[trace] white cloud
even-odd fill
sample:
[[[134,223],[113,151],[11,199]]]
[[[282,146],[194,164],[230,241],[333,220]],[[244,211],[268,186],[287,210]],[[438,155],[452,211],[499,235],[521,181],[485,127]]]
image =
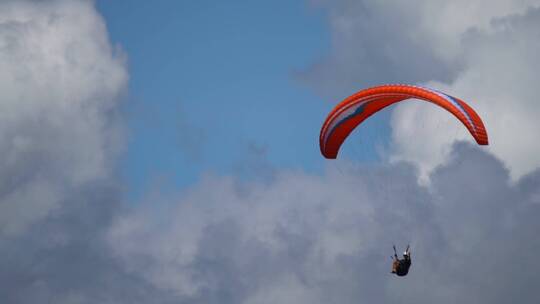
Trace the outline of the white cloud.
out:
[[[364,166],[341,173],[329,170],[322,176],[313,176],[299,172],[277,172],[273,182],[243,183],[228,177],[208,177],[182,196],[148,200],[148,208],[163,207],[157,214],[141,209],[119,218],[109,233],[109,242],[116,255],[135,276],[142,278],[161,290],[174,293],[179,301],[190,303],[265,303],[278,301],[282,303],[385,303],[396,300],[405,303],[449,303],[473,301],[477,303],[504,303],[512,294],[522,302],[533,303],[539,299],[532,285],[540,280],[534,267],[525,267],[536,260],[535,253],[540,247],[537,238],[531,237],[538,228],[538,206],[532,199],[540,181],[537,173],[511,186],[507,171],[498,160],[471,145],[460,143],[451,151],[448,165],[440,167],[432,174],[430,189],[418,186],[415,168],[403,165],[389,166]],[[403,248],[409,241],[412,245],[413,267],[408,277],[400,280],[389,274],[392,242]],[[494,266],[505,274],[493,279]]]
[[[60,1],[4,1],[0,3],[0,152],[2,156],[0,182],[0,234],[14,235],[24,231],[25,227],[44,217],[60,203],[72,189],[110,176],[111,162],[120,148],[120,129],[116,119],[112,119],[119,95],[123,92],[127,81],[127,73],[122,53],[110,46],[104,22],[93,6],[91,1]]]
[[[490,138],[490,145],[487,149],[504,161],[510,169],[514,180],[540,166],[540,145],[537,134],[540,130],[540,105],[537,101],[536,83],[539,76],[540,62],[537,55],[540,51],[540,9],[530,9],[522,14],[506,16],[493,20],[487,29],[470,31],[461,35],[464,68],[449,85],[434,81],[425,84],[455,95],[469,102],[483,118]],[[392,117],[393,137],[396,147],[394,158],[417,162],[426,173],[445,160],[453,140],[471,140],[465,129],[446,113],[436,107],[410,103],[398,106]]]

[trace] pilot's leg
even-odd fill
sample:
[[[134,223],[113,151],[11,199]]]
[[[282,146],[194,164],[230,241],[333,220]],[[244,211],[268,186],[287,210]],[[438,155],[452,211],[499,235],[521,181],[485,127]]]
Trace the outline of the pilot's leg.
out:
[[[394,260],[392,264],[392,272],[390,273],[396,273],[397,271],[397,270],[399,263],[397,260]]]

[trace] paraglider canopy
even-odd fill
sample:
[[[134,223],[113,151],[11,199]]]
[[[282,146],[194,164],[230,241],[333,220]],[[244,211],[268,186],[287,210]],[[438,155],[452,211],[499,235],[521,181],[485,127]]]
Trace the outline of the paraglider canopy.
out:
[[[367,118],[389,105],[409,99],[417,99],[433,103],[447,110],[463,123],[468,130],[479,145],[488,145],[488,136],[486,130],[482,121],[478,114],[467,104],[462,100],[436,90],[412,85],[383,85],[366,89],[358,92],[348,97],[340,103],[331,111],[321,129],[320,136],[320,149],[324,157],[331,159],[335,159],[342,144],[351,132]]]

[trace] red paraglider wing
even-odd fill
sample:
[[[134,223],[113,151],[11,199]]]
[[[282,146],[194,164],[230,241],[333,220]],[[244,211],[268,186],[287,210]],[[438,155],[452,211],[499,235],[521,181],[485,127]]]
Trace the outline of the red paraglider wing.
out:
[[[407,85],[383,85],[366,89],[358,92],[342,101],[331,111],[322,127],[320,135],[320,148],[324,157],[331,159],[336,159],[340,147],[349,134],[360,124],[370,116],[382,109],[394,103],[413,98],[430,102],[435,104],[445,109],[451,113],[464,124],[479,145],[488,145],[488,136],[482,120],[474,110],[462,100],[432,89],[417,86]]]

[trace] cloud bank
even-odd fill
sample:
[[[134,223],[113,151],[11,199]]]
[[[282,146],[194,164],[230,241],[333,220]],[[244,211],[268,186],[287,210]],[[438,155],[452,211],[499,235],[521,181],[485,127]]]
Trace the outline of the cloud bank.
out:
[[[406,164],[367,167],[343,166],[351,169],[341,172],[331,167],[324,176],[313,176],[298,172],[280,172],[271,183],[245,184],[234,178],[208,177],[195,188],[176,198],[151,199],[147,207],[118,218],[109,235],[115,254],[134,275],[145,280],[157,288],[172,293],[186,303],[356,303],[360,302],[445,303],[465,302],[486,303],[506,303],[510,301],[533,303],[539,300],[534,287],[540,280],[535,262],[535,254],[540,248],[540,242],[534,233],[540,229],[539,171],[512,185],[507,169],[497,159],[467,143],[460,143],[452,150],[449,163],[437,169],[431,176],[430,188],[417,185],[417,170]],[[408,277],[401,279],[389,275],[393,242],[403,247],[409,242],[413,245],[413,269]],[[156,212],[155,204],[165,206]]]

